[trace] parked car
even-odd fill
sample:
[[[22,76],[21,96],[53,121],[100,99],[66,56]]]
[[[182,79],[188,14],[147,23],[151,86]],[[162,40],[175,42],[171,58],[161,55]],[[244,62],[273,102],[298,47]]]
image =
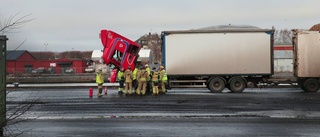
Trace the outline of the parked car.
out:
[[[90,73],[96,72],[95,71],[95,70],[93,66],[87,66],[89,67],[85,69],[85,72]]]
[[[75,74],[75,70],[73,68],[69,68],[65,70],[65,73],[70,74]]]
[[[35,74],[41,74],[46,73],[46,71],[44,67],[40,67],[34,70],[32,70],[32,73]]]

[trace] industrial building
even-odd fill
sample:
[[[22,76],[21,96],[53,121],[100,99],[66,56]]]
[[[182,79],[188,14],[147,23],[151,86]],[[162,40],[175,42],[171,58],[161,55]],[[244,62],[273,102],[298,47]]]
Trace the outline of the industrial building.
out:
[[[88,66],[85,60],[79,59],[69,59],[63,58],[65,59],[44,60],[38,60],[31,54],[26,50],[10,50],[6,52],[6,58],[7,62],[6,65],[7,73],[10,74],[18,73],[25,74],[39,73],[54,74],[63,74],[72,73],[70,74],[79,73],[84,73],[85,68]]]

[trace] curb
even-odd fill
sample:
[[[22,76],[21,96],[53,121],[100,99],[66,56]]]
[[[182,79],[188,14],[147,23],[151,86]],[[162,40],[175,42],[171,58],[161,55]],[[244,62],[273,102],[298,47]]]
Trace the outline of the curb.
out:
[[[160,119],[169,118],[201,118],[205,119],[210,118],[269,118],[290,119],[320,119],[320,115],[304,116],[303,117],[299,115],[276,115],[270,114],[272,115],[260,114],[155,114],[157,113],[152,114],[148,113],[149,114],[143,114],[139,113],[141,114],[129,114],[109,115],[101,115],[81,116],[54,116],[32,117],[34,116],[28,117],[21,117],[18,119],[30,119],[47,120],[51,120],[68,119],[72,120],[73,119],[122,119],[120,118],[127,119],[150,118],[156,118]]]
[[[6,88],[37,88],[50,87],[54,87],[52,88],[57,87],[95,87],[98,85],[95,83],[52,83],[36,84],[23,84],[16,83],[12,84],[7,84]],[[115,87],[119,86],[119,83],[104,83],[103,87],[104,86],[111,87]]]

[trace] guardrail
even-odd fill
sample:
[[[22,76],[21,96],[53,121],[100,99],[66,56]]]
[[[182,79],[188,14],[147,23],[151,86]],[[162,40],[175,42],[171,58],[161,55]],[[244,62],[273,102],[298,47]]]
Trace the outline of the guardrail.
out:
[[[96,78],[95,72],[90,74],[78,74],[74,75],[70,74],[59,74],[61,75],[56,74],[50,75],[52,74],[40,74],[34,75],[26,74],[17,76],[13,75],[8,75],[6,76],[6,80],[7,84],[11,84],[16,82],[21,83],[63,83],[86,83],[95,82]],[[109,80],[109,76],[107,73],[104,77],[105,82],[108,82]]]

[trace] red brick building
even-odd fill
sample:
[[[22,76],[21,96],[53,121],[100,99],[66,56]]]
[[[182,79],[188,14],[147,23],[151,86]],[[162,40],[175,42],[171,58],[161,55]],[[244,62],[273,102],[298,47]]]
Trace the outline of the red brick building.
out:
[[[38,60],[31,54],[26,50],[18,50],[14,51],[7,51],[7,57],[6,55],[7,62],[6,67],[7,71],[9,74],[16,73],[23,73],[27,74],[36,73],[48,73],[54,74],[75,73],[84,73],[84,71],[87,66],[87,64],[85,60],[77,59],[67,59],[47,60]]]

